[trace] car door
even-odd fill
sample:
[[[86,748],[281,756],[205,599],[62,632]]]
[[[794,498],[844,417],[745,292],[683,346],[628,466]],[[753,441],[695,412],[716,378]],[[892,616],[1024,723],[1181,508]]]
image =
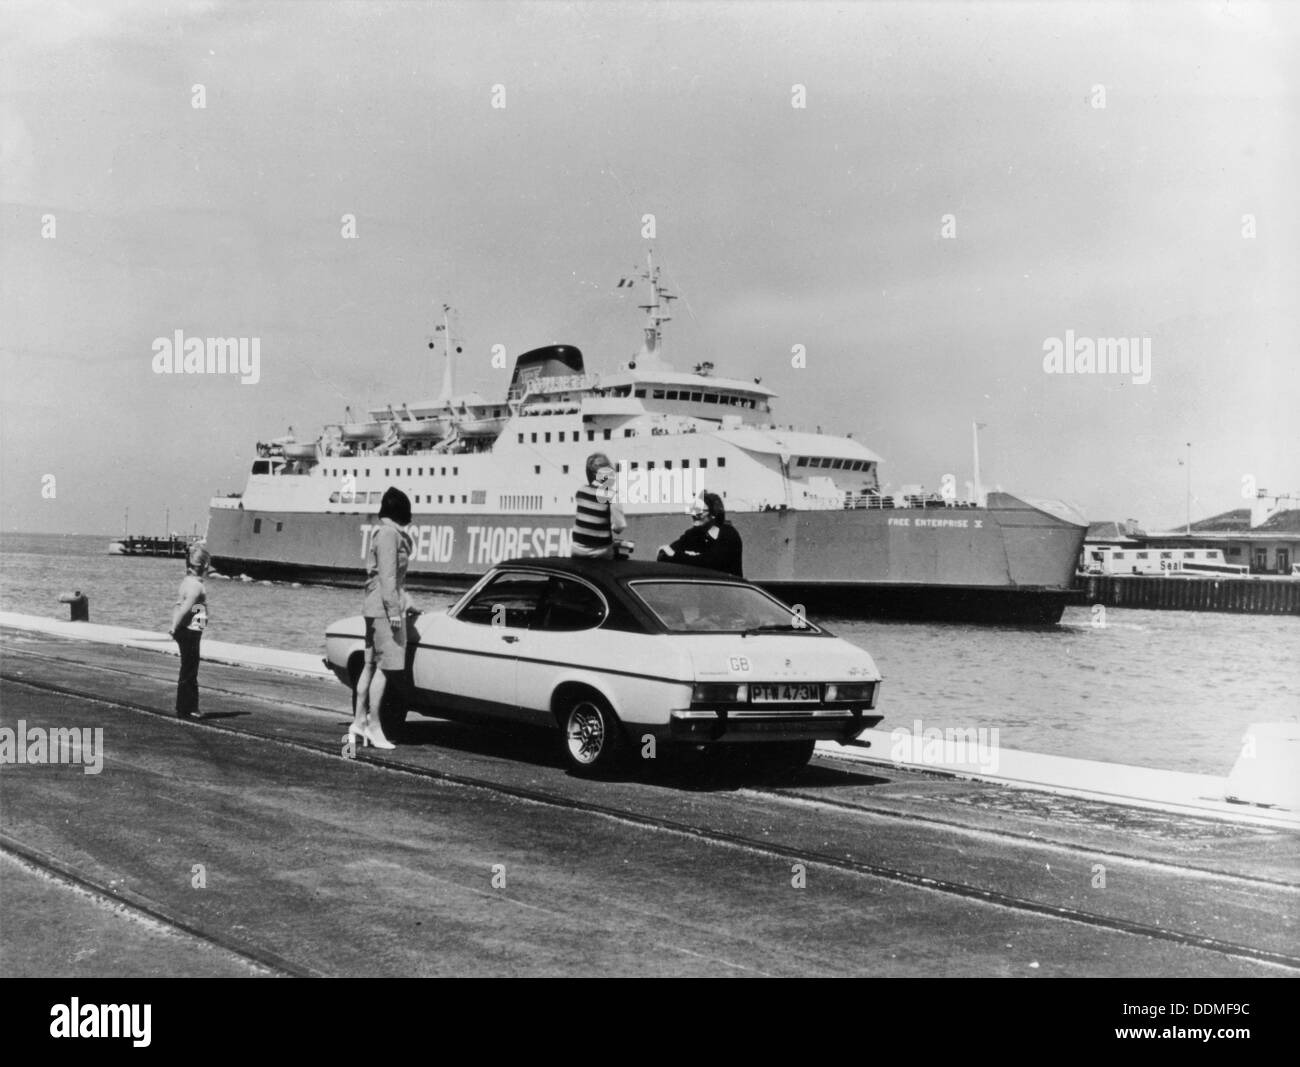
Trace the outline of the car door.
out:
[[[517,691],[522,713],[532,721],[544,724],[553,724],[551,701],[558,675],[573,663],[600,669],[606,658],[601,632],[596,630],[606,617],[607,607],[603,598],[594,588],[581,581],[565,576],[550,576],[544,600],[526,640],[520,642],[517,666]]]
[[[547,586],[547,576],[536,572],[504,571],[497,574],[453,614],[443,619],[425,637],[424,654],[416,659],[415,683],[419,689],[435,694],[435,702],[448,710],[511,719],[521,718],[516,689],[517,660]]]

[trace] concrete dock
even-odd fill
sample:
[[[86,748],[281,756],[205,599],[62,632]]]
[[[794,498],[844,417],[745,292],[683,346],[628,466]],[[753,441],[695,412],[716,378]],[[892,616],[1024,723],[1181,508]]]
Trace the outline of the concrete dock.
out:
[[[1300,973],[1295,917],[1300,884],[1300,833],[1294,813],[1226,804],[1214,780],[1002,751],[997,776],[892,765],[880,737],[870,750],[826,746],[797,780],[774,786],[737,765],[649,760],[616,781],[579,781],[563,771],[554,734],[469,727],[414,715],[397,750],[345,758],[340,740],[348,719],[349,693],[311,656],[205,643],[199,722],[173,718],[176,660],[164,635],[0,614],[0,729],[102,731],[101,766],[7,762],[0,771],[0,974],[24,976],[347,975],[465,975],[1292,976]],[[911,723],[905,710],[885,708],[881,734]]]

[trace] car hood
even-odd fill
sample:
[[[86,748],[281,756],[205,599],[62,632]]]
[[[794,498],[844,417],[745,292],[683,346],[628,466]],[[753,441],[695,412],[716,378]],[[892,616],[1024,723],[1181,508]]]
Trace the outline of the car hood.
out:
[[[690,653],[697,679],[701,681],[757,681],[778,680],[815,681],[879,681],[882,677],[871,656],[866,651],[839,638],[767,633],[743,637],[737,634],[697,635],[691,640]]]

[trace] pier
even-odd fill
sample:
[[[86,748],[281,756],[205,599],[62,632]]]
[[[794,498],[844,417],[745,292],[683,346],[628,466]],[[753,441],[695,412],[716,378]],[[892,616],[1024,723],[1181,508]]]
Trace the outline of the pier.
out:
[[[6,864],[4,971],[10,975],[93,974],[478,975],[1283,976],[1300,974],[1300,956],[1281,916],[1294,912],[1300,839],[1297,813],[1224,802],[1224,780],[1002,751],[998,775],[891,762],[884,738],[869,735],[872,747],[821,745],[811,767],[782,785],[754,779],[746,771],[664,761],[610,781],[581,781],[563,772],[551,735],[414,720],[393,752],[341,751],[349,696],[312,655],[204,642],[200,721],[174,718],[175,648],[161,633],[0,614],[0,726],[13,730],[102,729],[101,768],[6,766],[0,781],[0,862]],[[103,927],[105,948],[50,941],[48,914],[67,914],[89,929]],[[126,918],[134,912],[177,932],[169,941]],[[909,709],[895,708],[885,724],[910,728]]]
[[[1146,575],[1091,575],[1080,577],[1077,603],[1117,607],[1284,615],[1300,613],[1300,579],[1282,578],[1195,578]]]

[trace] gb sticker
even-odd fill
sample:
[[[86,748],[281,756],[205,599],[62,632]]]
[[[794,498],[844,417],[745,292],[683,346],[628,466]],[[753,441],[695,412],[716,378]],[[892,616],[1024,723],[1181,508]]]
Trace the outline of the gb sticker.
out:
[[[750,671],[750,663],[747,657],[741,656],[733,656],[729,658],[729,668],[732,673],[741,673]]]

